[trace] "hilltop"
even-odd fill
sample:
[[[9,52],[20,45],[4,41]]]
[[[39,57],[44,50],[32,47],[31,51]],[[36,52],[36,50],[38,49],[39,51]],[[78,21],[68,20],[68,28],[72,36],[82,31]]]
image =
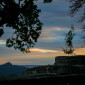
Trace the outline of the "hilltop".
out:
[[[9,62],[6,63],[1,65],[0,66],[0,75],[7,75],[16,74],[20,74],[26,70],[28,68],[21,66],[13,65]]]

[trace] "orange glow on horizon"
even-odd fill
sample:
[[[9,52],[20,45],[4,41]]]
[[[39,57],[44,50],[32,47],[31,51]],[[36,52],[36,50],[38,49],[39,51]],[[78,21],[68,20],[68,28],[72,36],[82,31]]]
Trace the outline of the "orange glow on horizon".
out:
[[[85,48],[78,48],[80,49],[75,49],[74,53],[77,55],[85,55]]]
[[[25,65],[30,64],[32,65],[33,64],[41,64],[41,61],[47,64],[49,62],[45,62],[47,59],[48,61],[51,60],[50,64],[52,62],[54,62],[56,56],[69,56],[71,55],[64,54],[63,51],[55,50],[50,50],[44,49],[34,48],[29,50],[33,52],[25,54],[22,53],[18,54],[9,54],[8,58],[7,56],[4,57],[0,57],[0,64],[3,64],[7,62],[11,62],[13,64],[27,64]],[[77,55],[85,55],[85,48],[79,48],[75,49],[74,53]]]

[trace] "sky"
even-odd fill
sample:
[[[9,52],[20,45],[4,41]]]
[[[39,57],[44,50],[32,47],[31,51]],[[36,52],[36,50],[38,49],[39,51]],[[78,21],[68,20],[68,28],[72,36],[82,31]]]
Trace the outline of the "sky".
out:
[[[45,3],[45,5],[42,0],[38,0],[40,1],[35,1],[35,4],[39,7],[37,8],[42,10],[41,11],[39,18],[40,20],[43,24],[42,31],[40,36],[34,47],[31,50],[30,48],[31,53],[23,53],[18,50],[13,49],[15,48],[10,48],[6,47],[6,39],[7,39],[12,35],[13,31],[13,29],[8,27],[4,27],[4,31],[5,31],[4,35],[1,37],[0,38],[0,64],[7,63],[5,62],[10,62],[15,65],[46,65],[50,64],[51,65],[55,63],[55,57],[58,56],[62,56],[67,55],[62,52],[63,47],[64,49],[65,47],[65,33],[66,33],[71,29],[71,25],[73,25],[75,29],[75,36],[73,40],[73,44],[75,51],[74,51],[76,55],[85,55],[85,47],[82,45],[84,44],[83,41],[82,36],[83,38],[84,33],[81,29],[81,28],[84,23],[79,23],[78,20],[79,16],[81,12],[75,15],[77,16],[71,17],[69,14],[69,9],[70,3],[65,0],[53,0],[53,2],[48,4],[49,3]]]

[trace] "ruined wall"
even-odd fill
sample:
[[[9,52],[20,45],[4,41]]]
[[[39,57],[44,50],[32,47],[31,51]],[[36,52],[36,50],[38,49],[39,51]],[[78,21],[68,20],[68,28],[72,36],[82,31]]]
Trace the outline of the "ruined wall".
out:
[[[55,57],[55,61],[54,65],[85,65],[85,56],[81,55],[76,55],[78,56],[59,56]]]

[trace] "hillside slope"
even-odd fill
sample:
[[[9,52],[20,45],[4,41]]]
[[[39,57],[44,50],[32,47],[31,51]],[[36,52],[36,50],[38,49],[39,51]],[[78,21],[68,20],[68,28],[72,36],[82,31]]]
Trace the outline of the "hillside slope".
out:
[[[26,70],[28,68],[24,67],[15,65],[13,65],[9,62],[6,63],[2,65],[0,65],[0,75],[5,75],[16,74],[20,74]]]

